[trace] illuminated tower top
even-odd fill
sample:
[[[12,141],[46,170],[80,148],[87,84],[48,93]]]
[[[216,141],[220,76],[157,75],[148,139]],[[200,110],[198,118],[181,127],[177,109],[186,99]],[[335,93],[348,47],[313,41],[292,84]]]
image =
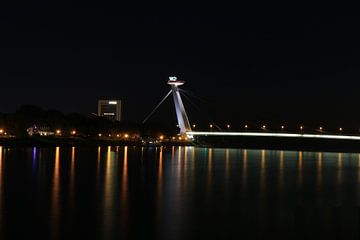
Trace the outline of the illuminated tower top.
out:
[[[186,82],[179,80],[177,80],[177,77],[169,77],[169,79],[167,83],[170,85],[175,86],[179,86],[184,84]]]

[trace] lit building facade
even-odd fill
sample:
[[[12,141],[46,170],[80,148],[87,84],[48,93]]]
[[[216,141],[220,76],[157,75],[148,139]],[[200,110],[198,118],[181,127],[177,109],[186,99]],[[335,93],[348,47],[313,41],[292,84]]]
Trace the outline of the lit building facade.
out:
[[[98,116],[104,117],[114,121],[121,121],[121,112],[122,108],[121,104],[121,100],[99,100],[98,103]]]

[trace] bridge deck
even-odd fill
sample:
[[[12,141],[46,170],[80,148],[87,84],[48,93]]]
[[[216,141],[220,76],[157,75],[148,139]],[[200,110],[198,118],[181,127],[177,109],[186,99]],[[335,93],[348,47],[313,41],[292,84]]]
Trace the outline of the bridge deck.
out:
[[[188,137],[197,136],[236,136],[257,137],[272,137],[293,138],[303,138],[324,139],[345,140],[354,140],[358,141],[360,140],[360,136],[346,135],[324,134],[311,134],[303,133],[305,134],[299,133],[281,133],[259,132],[220,132],[200,131],[191,131],[186,133]]]

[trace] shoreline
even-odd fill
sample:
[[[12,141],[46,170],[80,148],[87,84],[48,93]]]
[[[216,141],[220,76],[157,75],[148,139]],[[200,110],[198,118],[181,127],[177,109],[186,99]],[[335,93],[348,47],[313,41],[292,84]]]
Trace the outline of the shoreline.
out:
[[[273,138],[271,137],[264,138],[258,137],[238,137],[234,138],[228,137],[208,137],[204,138],[200,137],[196,137],[194,141],[165,141],[150,143],[145,143],[140,140],[123,140],[101,139],[67,138],[13,138],[0,138],[0,146],[5,147],[55,147],[53,146],[66,147],[77,146],[81,147],[104,146],[130,146],[149,147],[172,146],[192,146],[208,148],[230,148],[253,149],[257,149],[299,151],[324,152],[337,152],[360,153],[360,141],[344,140],[314,139]]]

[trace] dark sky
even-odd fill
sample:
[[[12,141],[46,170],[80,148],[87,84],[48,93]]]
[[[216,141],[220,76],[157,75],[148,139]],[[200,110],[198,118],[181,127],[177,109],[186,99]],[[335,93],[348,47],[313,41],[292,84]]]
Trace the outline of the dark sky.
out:
[[[169,89],[166,83],[168,76],[175,75],[187,82],[183,88],[202,98],[205,101],[192,100],[203,113],[191,109],[190,103],[185,102],[191,113],[190,119],[195,122],[207,114],[211,118],[220,122],[263,121],[310,121],[324,123],[331,121],[343,123],[360,121],[359,103],[360,71],[360,50],[359,17],[334,14],[322,15],[289,9],[286,13],[281,10],[270,9],[263,11],[239,7],[219,2],[215,5],[162,4],[135,2],[131,4],[109,4],[88,1],[77,4],[66,2],[39,1],[20,5],[1,5],[0,10],[0,79],[1,83],[0,112],[12,112],[22,104],[35,104],[45,108],[54,108],[66,112],[95,112],[97,99],[106,96],[123,99],[124,119],[141,121]],[[157,118],[175,118],[171,102],[160,109]]]

